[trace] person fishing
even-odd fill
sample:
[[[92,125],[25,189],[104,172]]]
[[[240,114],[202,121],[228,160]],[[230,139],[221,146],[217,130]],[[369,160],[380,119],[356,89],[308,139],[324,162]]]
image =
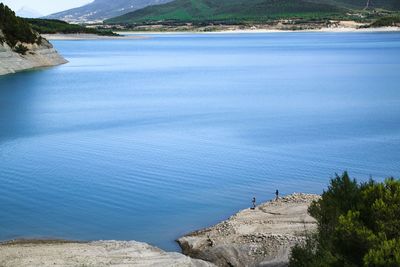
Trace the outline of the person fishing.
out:
[[[276,197],[275,201],[276,200],[280,199],[279,198],[279,193],[278,188],[275,193]]]
[[[252,204],[253,206],[251,208],[253,211],[256,207],[256,199],[254,196],[252,200]]]

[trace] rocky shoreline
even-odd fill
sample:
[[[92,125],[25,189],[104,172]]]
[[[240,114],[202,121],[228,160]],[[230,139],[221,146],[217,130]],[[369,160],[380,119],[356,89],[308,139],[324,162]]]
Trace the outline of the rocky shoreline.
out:
[[[307,233],[314,231],[316,227],[316,220],[307,214],[307,210],[311,202],[321,197],[317,195],[296,193],[282,198],[264,203],[254,209],[246,209],[239,212],[228,219],[214,226],[185,235],[177,240],[182,249],[183,253],[167,252],[144,243],[132,241],[105,241],[87,242],[47,241],[20,241],[8,242],[0,244],[0,266],[19,266],[23,267],[36,266],[174,266],[287,266],[290,249],[296,244],[303,242]]]
[[[3,75],[36,68],[45,67],[55,66],[67,63],[68,61],[58,54],[58,53],[51,44],[47,40],[43,38],[40,45],[36,44],[23,44],[28,50],[25,54],[21,54],[16,52],[10,47],[5,43],[0,43],[0,75]]]
[[[287,266],[290,250],[294,245],[304,241],[306,234],[315,230],[317,226],[315,219],[308,215],[307,210],[312,201],[318,200],[321,196],[309,194],[295,194],[297,193],[285,197],[259,205],[254,210],[250,209],[243,210],[238,213],[227,220],[209,228],[191,233],[177,240],[180,245],[184,254],[196,258],[212,262],[219,266]]]
[[[179,253],[170,252],[166,252],[147,244],[133,241],[100,241],[84,243],[57,241],[21,241],[19,242],[9,242],[0,245],[0,266],[5,267],[31,267],[42,266],[40,267],[54,266],[58,267],[65,266],[106,267],[104,266],[169,266],[184,267],[188,266],[201,267],[211,267],[215,265],[201,260],[192,259]]]

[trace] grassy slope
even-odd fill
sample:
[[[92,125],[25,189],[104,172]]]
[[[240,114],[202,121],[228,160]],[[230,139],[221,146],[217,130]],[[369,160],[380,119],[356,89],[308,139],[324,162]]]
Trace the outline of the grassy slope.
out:
[[[209,0],[177,0],[167,4],[149,7],[114,18],[106,21],[106,23],[136,23],[152,21],[180,21],[182,22],[193,21],[260,21],[267,20],[272,18],[290,16],[307,17],[308,14],[320,14],[341,13],[343,9],[330,5],[318,3],[314,3],[302,0]]]

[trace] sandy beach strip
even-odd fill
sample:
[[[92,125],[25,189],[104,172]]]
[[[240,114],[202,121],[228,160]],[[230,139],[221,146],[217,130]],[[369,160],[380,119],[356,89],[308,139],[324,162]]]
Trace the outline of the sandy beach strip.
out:
[[[343,27],[334,27],[332,28],[309,29],[299,30],[289,30],[273,28],[242,29],[228,29],[213,31],[190,30],[186,31],[156,31],[158,30],[150,31],[116,31],[121,36],[103,36],[92,34],[42,34],[43,37],[50,41],[55,40],[133,40],[148,39],[152,35],[167,35],[190,34],[248,34],[271,33],[301,33],[308,32],[335,33],[370,32],[400,32],[400,27],[391,27],[369,28]]]
[[[213,31],[198,31],[194,30],[188,31],[132,31],[121,31],[115,32],[125,36],[125,38],[135,36],[141,35],[142,38],[148,35],[167,35],[190,34],[248,34],[271,33],[310,33],[314,32],[329,33],[353,33],[357,32],[362,33],[387,32],[400,32],[400,27],[391,27],[369,28],[363,28],[341,27],[337,27],[333,28],[308,29],[300,30],[287,30],[271,28],[270,29],[264,28],[266,29],[232,29]]]
[[[353,28],[343,27],[340,27],[336,28],[326,28],[316,29],[294,30],[290,30],[268,29],[263,29],[247,30],[243,30],[223,31],[226,33],[269,33],[290,32],[294,33],[301,32],[314,32],[335,33],[343,33],[350,32],[348,33],[357,32],[372,32],[370,33],[377,32],[400,32],[400,27],[392,27],[370,28]]]

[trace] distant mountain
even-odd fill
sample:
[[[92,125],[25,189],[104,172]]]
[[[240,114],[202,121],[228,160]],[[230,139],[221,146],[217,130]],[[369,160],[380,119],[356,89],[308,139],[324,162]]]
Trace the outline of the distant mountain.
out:
[[[108,18],[114,17],[152,5],[167,3],[173,0],[96,0],[88,4],[81,7],[76,8],[53,14],[45,17],[51,19],[58,19],[70,22],[83,22],[98,21],[102,21]]]
[[[259,21],[281,17],[300,17],[304,18],[313,15],[321,15],[326,17],[332,14],[343,14],[352,9],[377,8],[381,8],[391,10],[400,10],[400,0],[298,0],[176,0],[167,4],[151,6],[104,21],[111,24],[148,23],[164,21],[185,22],[214,21],[212,22],[227,21],[233,22],[240,21]]]
[[[16,10],[16,15],[20,17],[27,18],[38,18],[43,16],[44,15],[35,10],[28,7],[22,7],[22,8],[17,11]]]

